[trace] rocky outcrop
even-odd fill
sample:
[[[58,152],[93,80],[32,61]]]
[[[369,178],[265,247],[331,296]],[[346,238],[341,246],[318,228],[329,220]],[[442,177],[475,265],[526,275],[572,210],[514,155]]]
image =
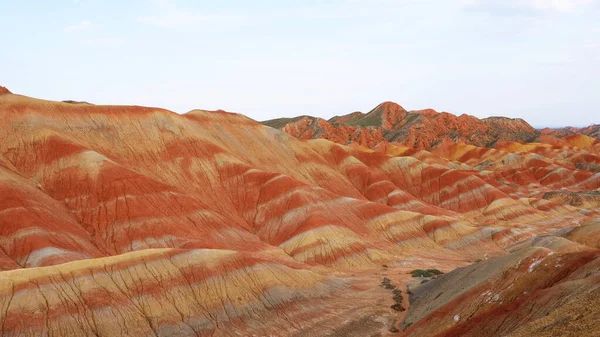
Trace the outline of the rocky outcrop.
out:
[[[514,247],[508,255],[480,262],[464,268],[460,268],[442,277],[413,289],[411,298],[412,304],[403,322],[404,336],[596,336],[600,328],[597,316],[600,312],[600,252],[597,248],[599,227],[594,223],[574,229],[587,235],[573,235],[557,233],[527,241]],[[591,234],[596,240],[583,241]],[[596,246],[585,246],[589,242],[593,242]],[[570,233],[573,229],[562,232]]]

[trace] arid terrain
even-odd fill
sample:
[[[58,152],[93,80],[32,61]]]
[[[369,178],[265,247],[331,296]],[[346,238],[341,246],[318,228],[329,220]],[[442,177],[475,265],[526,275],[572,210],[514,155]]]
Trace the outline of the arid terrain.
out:
[[[196,110],[181,115],[161,108],[95,105],[82,101],[55,102],[22,96],[0,86],[0,319],[2,336],[528,336],[600,336],[600,144],[598,127],[537,130],[523,120],[500,117],[480,118],[430,110],[408,111],[393,102],[383,103],[367,114],[358,112],[325,120],[307,116],[258,122],[238,113]],[[444,275],[424,275],[413,270],[440,270]]]

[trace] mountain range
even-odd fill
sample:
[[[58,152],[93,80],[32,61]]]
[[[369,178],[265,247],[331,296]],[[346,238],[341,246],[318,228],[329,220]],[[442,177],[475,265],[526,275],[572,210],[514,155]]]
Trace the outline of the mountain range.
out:
[[[428,110],[408,111],[393,102],[383,103],[367,114],[355,113],[326,120],[305,116],[259,123],[243,115],[221,111],[194,110],[181,115],[161,108],[101,105],[72,101],[55,102],[18,95],[0,86],[0,316],[2,336],[554,336],[598,336],[600,307],[600,148],[596,129],[536,130],[523,120],[495,117],[483,119]]]
[[[544,136],[561,138],[570,135],[580,134],[600,139],[600,125],[593,125],[583,128],[568,127],[553,129],[548,128],[537,130],[521,118],[491,117],[481,119],[465,114],[458,116],[445,112],[438,112],[432,109],[408,111],[395,102],[383,102],[367,113],[355,112],[341,116],[336,116],[327,120],[318,117],[302,116],[291,118],[282,118],[265,121],[261,123],[281,130],[297,138],[304,139],[315,139],[320,138],[346,145],[354,144],[369,148],[373,148],[382,143],[394,143],[404,145],[419,150],[431,150],[444,141],[458,142],[483,147],[493,147],[498,141],[521,142],[537,142]]]

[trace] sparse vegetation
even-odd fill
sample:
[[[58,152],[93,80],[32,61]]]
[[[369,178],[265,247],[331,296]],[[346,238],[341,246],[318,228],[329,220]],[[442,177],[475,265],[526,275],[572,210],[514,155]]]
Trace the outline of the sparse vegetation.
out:
[[[386,277],[384,277],[380,285],[386,289],[394,289],[396,288],[393,284],[392,286],[390,279]]]
[[[393,294],[394,294],[393,299],[395,303],[391,305],[391,309],[402,312],[406,310],[402,304],[403,302],[403,298],[402,291],[392,284],[391,283],[390,279],[386,277],[384,277],[380,285],[386,289],[388,289],[392,290]]]
[[[396,303],[391,306],[391,307],[393,310],[402,312],[406,310],[403,306],[403,305],[399,303]]]
[[[393,299],[395,299],[393,300],[399,303],[402,303],[403,299],[402,291],[398,289],[394,289],[393,291],[394,295]]]
[[[381,126],[382,123],[381,118],[381,112],[377,113],[367,114],[366,115],[358,119],[352,120],[345,123],[346,125],[353,126],[367,127],[372,126]]]
[[[313,118],[314,117],[304,116],[297,116],[299,117],[287,118],[281,118],[269,120],[261,122],[261,124],[269,126],[275,128],[279,129],[283,128],[287,124],[295,122],[305,117]]]
[[[409,273],[413,276],[411,277],[430,277],[437,276],[442,274],[444,273],[437,269],[429,269],[425,270],[421,269],[417,269],[412,271]]]
[[[394,289],[393,291],[394,295],[393,298],[395,302],[391,307],[394,310],[399,311],[401,312],[406,310],[402,304],[403,302],[403,298],[402,291],[399,289]]]

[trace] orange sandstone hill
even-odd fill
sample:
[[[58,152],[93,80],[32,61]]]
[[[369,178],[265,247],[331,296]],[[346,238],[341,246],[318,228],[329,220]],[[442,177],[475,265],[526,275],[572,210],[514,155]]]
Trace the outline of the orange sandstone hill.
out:
[[[573,127],[568,127],[552,129],[550,128],[545,128],[541,130],[541,134],[550,136],[563,137],[573,135],[580,134],[592,137],[600,140],[600,125],[596,124],[593,124],[586,127],[579,128]]]
[[[271,121],[267,127],[240,114],[194,110],[182,116],[164,109],[133,106],[107,106],[48,101],[12,94],[3,87],[0,102],[0,315],[2,336],[555,336],[598,336],[600,265],[599,189],[600,141],[581,135],[543,138],[524,121],[496,118],[481,120],[431,111],[409,112],[389,102],[368,113],[337,117],[328,122],[303,117],[292,123]],[[434,277],[409,271],[437,268],[447,275]],[[276,128],[290,132],[295,126],[304,139],[298,139]],[[435,132],[440,125],[456,125]]]
[[[297,138],[306,139],[322,138],[346,145],[354,143],[364,147],[371,148],[383,142],[389,142],[407,146],[420,150],[429,150],[444,140],[449,140],[484,147],[493,146],[498,140],[505,141],[530,142],[538,139],[540,132],[535,129],[522,119],[514,119],[502,117],[492,117],[481,119],[467,115],[456,116],[446,112],[439,113],[431,109],[412,111],[408,111],[396,103],[390,102],[384,102],[366,114],[355,112],[347,115],[334,117],[328,120],[307,116],[302,116],[294,118],[282,118],[261,122],[265,125],[280,129]]]

